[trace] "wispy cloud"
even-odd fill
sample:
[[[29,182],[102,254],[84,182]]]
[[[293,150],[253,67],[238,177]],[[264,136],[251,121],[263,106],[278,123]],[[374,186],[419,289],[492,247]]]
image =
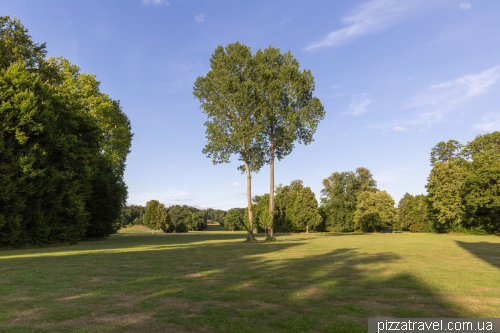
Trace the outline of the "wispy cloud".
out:
[[[360,94],[352,95],[352,100],[349,106],[349,111],[344,113],[346,114],[355,115],[360,115],[366,112],[367,110],[368,105],[370,105],[373,101],[368,98],[368,94],[366,93],[362,93],[364,94]]]
[[[481,123],[474,124],[472,125],[473,127],[484,131],[487,132],[499,131],[500,129],[500,112],[498,113],[490,113],[480,118],[481,122]]]
[[[471,97],[479,95],[484,93],[489,87],[497,82],[500,77],[500,66],[496,66],[478,74],[466,75],[462,77],[449,81],[439,84],[431,86],[431,89],[442,89],[444,88],[451,89],[450,93],[462,95],[465,97]]]
[[[228,186],[241,187],[242,185],[236,182],[232,183],[226,183],[225,186]]]
[[[492,86],[496,84],[500,78],[500,66],[496,66],[476,74],[469,74],[455,79],[430,86],[427,91],[416,96],[408,104],[407,108],[417,108],[425,110],[419,114],[418,118],[413,123],[425,123],[430,124],[441,119],[445,113],[456,108],[471,99],[488,92]]]
[[[334,31],[329,34],[320,42],[311,45],[305,48],[305,50],[311,50],[322,47],[331,46],[337,46],[343,44],[360,35],[379,32],[386,29],[395,24],[404,18],[410,10],[417,2],[412,0],[371,0],[360,5],[355,13],[342,19],[343,24],[348,24],[347,27]]]
[[[460,3],[460,8],[463,10],[470,10],[471,8],[471,3]]]
[[[396,126],[395,128],[394,126],[394,131],[406,131],[406,128],[400,127],[401,126]]]
[[[203,23],[205,18],[205,14],[200,14],[202,15],[199,15],[195,17],[195,21],[197,21],[199,23]]]
[[[164,0],[141,0],[141,2],[143,5],[147,5],[151,4],[156,5],[169,5],[170,3],[168,1]]]

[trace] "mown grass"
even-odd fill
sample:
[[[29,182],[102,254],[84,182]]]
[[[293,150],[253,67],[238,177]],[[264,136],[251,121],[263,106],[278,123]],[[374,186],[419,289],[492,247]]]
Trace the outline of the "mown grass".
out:
[[[148,229],[128,228],[104,241],[83,242],[73,246],[5,251],[0,251],[0,331],[5,332],[332,332],[367,332],[367,317],[500,317],[500,238],[491,236],[461,236],[418,234],[388,234],[366,235],[315,234],[278,235],[278,241],[273,243],[244,243],[245,234],[217,230],[194,233],[151,235]]]

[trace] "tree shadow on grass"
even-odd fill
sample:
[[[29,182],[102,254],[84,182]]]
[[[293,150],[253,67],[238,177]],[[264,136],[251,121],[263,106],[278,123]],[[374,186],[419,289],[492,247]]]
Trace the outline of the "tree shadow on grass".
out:
[[[500,243],[496,242],[469,242],[455,241],[457,245],[458,245],[480,259],[499,269],[500,269]]]
[[[4,289],[0,296],[8,296],[0,304],[0,322],[8,322],[3,328],[7,331],[31,330],[53,332],[86,328],[90,331],[117,332],[163,332],[167,331],[186,332],[206,331],[229,332],[367,332],[367,317],[459,317],[465,315],[453,305],[442,300],[429,286],[412,275],[394,272],[389,267],[401,258],[393,253],[366,254],[354,247],[339,248],[314,254],[318,249],[310,246],[307,239],[290,238],[282,242],[262,244],[250,244],[224,239],[214,243],[191,242],[180,243],[180,239],[173,240],[178,247],[156,250],[145,249],[132,252],[95,253],[91,255],[29,258],[22,258],[22,266],[11,264],[12,273],[2,278],[4,285],[15,291],[13,295]]]

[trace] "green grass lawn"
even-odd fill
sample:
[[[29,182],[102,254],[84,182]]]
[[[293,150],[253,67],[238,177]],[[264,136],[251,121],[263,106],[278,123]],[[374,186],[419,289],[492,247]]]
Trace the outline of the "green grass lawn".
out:
[[[245,233],[223,232],[219,229],[187,234],[152,234],[146,227],[127,228],[107,240],[82,242],[77,245],[25,250],[0,251],[0,332],[310,332],[367,332],[367,317],[500,317],[500,238],[492,236],[464,236],[417,234],[379,234],[375,235],[337,234],[312,234],[278,235],[278,241],[273,243],[244,243]]]

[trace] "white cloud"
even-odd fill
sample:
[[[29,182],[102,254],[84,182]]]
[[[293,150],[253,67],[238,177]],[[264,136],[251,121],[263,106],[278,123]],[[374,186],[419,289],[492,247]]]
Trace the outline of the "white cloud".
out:
[[[367,110],[368,105],[370,105],[373,101],[368,98],[368,94],[366,93],[362,93],[364,94],[360,94],[352,95],[352,100],[349,106],[349,112],[344,113],[346,114],[355,115],[360,115],[366,112]]]
[[[460,6],[461,9],[464,10],[470,10],[471,8],[471,3],[461,3]]]
[[[417,119],[412,123],[425,123],[430,124],[441,119],[444,114],[458,107],[469,100],[488,92],[492,86],[496,84],[500,78],[500,66],[496,66],[476,74],[469,74],[455,79],[430,86],[427,91],[414,97],[407,106],[407,108],[418,108],[426,110],[419,114]]]
[[[500,129],[500,113],[490,113],[480,118],[481,122],[481,123],[471,125],[473,126],[473,127],[484,131],[487,132],[499,131]]]
[[[196,16],[195,19],[197,22],[202,23],[203,23],[205,18],[205,14],[203,14]]]
[[[453,94],[459,94],[465,97],[470,97],[479,95],[484,93],[489,87],[497,82],[500,77],[500,66],[496,66],[482,72],[478,74],[466,75],[462,77],[449,81],[439,84],[431,86],[431,89],[436,89],[449,88]]]
[[[345,43],[359,35],[375,33],[384,30],[400,21],[406,14],[415,5],[416,1],[410,0],[371,0],[360,5],[355,13],[342,19],[343,23],[350,25],[347,27],[334,31],[326,36],[321,42],[309,46],[304,50],[310,50],[327,46],[337,46]]]
[[[241,187],[242,185],[236,182],[230,184],[228,183],[226,183],[225,186],[228,186]]]
[[[153,4],[154,5],[169,5],[170,3],[168,1],[164,0],[141,0],[142,4],[145,5]]]
[[[406,128],[400,127],[401,126],[398,126],[394,127],[394,130],[397,131],[406,131]]]

